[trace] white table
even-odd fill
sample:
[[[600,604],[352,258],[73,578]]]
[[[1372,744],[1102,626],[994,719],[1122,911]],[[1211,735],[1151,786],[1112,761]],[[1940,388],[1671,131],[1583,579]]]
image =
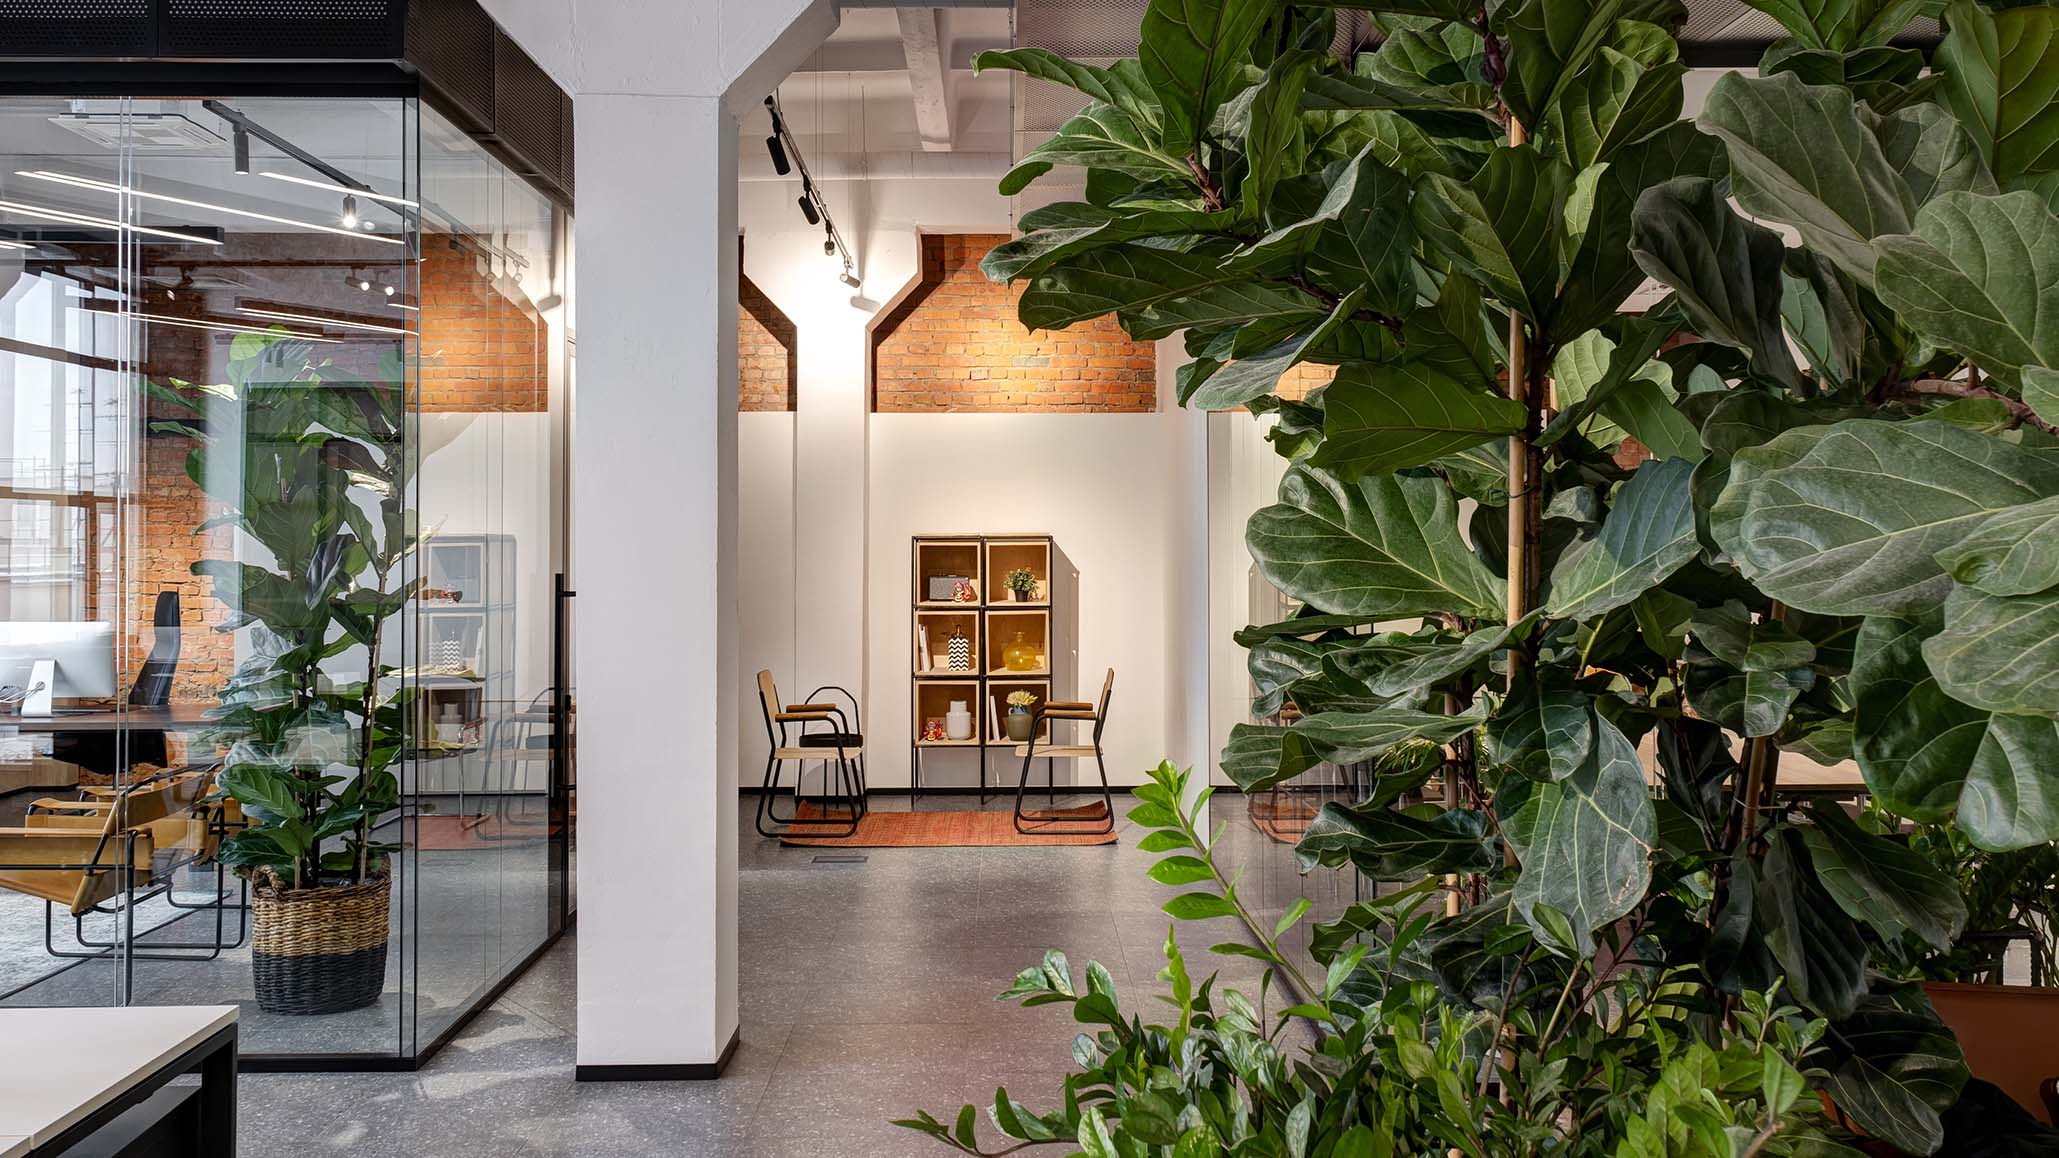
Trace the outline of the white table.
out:
[[[197,1104],[201,1153],[230,1155],[235,1152],[236,1007],[230,1006],[0,1008],[0,1157],[59,1155],[184,1073],[198,1073],[203,1081]]]

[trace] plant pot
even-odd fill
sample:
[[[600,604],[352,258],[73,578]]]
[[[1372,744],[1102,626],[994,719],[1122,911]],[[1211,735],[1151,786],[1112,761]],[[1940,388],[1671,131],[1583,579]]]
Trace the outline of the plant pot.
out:
[[[2048,1045],[2059,1038],[2059,988],[2026,986],[1927,982],[1922,986],[1937,1012],[1956,1037],[1973,1076],[1992,1083],[2036,1117],[2051,1122],[2051,1110],[2041,1098],[2040,1084],[2058,1071]]]
[[[1011,591],[1013,601],[1018,602],[1028,602],[1032,601],[1033,592],[1029,592],[1013,589]]]
[[[1033,718],[1028,710],[1012,706],[1005,720],[1006,733],[1009,740],[1018,743],[1028,742],[1032,734]]]
[[[389,928],[391,880],[383,873],[361,884],[287,890],[272,880],[254,883],[251,895],[253,914],[253,971],[258,1005],[267,1012],[288,1015],[317,1015],[350,1011],[376,1004],[384,987]]]

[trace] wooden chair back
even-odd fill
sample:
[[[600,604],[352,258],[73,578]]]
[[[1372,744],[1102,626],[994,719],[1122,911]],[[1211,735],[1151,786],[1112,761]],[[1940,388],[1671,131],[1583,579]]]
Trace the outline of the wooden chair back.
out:
[[[775,679],[769,669],[761,669],[757,676],[757,682],[762,716],[768,739],[775,748],[780,746],[783,729],[778,727],[775,718],[781,713],[781,703],[777,695]]]
[[[166,821],[172,814],[174,784],[162,781],[123,792],[112,800],[38,801],[19,827],[0,829],[0,875],[0,888],[61,904],[77,915],[114,896],[124,886],[124,866],[131,870],[135,884],[148,880],[155,846],[152,826]]]

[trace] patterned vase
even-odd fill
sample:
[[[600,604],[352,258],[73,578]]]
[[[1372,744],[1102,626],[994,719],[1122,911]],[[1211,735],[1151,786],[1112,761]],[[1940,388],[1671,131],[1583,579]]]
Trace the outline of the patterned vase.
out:
[[[948,644],[947,655],[949,669],[956,671],[968,671],[972,669],[970,640],[961,633],[954,633]]]

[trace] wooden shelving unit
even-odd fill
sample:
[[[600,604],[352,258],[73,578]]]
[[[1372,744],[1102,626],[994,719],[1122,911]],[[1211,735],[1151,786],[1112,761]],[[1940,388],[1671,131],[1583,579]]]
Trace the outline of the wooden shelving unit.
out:
[[[911,542],[911,704],[912,791],[920,793],[923,751],[935,748],[978,750],[981,792],[986,788],[986,748],[1014,746],[1005,736],[1006,696],[1016,690],[1029,690],[1046,700],[1053,694],[1054,541],[1049,534],[915,536]],[[945,716],[950,702],[966,700],[974,718],[971,739],[928,741],[921,738],[926,721]],[[1006,584],[1009,573],[1025,567],[1038,579],[1031,599],[1018,600]],[[1018,638],[1037,650],[1035,667],[1009,669],[1005,657]],[[951,668],[948,642],[955,632],[967,638],[970,669]],[[1039,739],[1049,739],[1048,722]]]

